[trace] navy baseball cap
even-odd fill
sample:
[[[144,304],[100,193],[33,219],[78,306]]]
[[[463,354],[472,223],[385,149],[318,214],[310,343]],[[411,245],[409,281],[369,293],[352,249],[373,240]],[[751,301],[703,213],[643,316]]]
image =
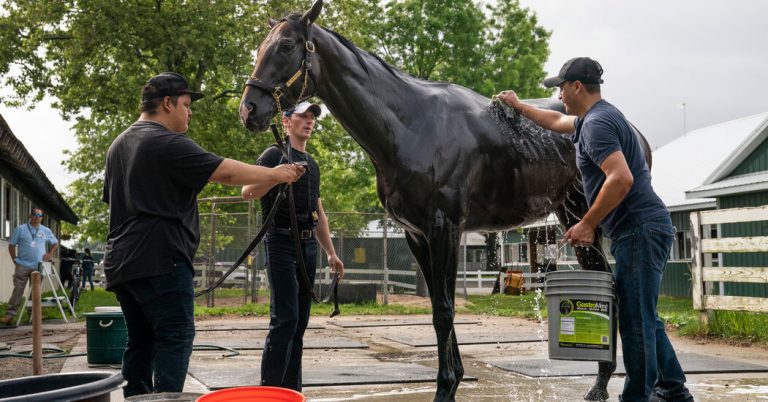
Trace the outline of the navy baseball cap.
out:
[[[587,57],[578,57],[569,60],[564,64],[557,76],[547,78],[543,81],[543,85],[548,88],[556,87],[567,81],[579,81],[585,84],[602,84],[603,80],[601,78],[603,70],[598,62]]]
[[[165,72],[151,77],[144,87],[142,93],[142,102],[154,98],[161,98],[167,96],[177,96],[185,94],[189,94],[193,102],[205,96],[202,93],[190,91],[189,86],[186,80],[182,75],[172,72]]]
[[[285,110],[283,114],[285,117],[289,117],[295,113],[303,113],[308,110],[312,111],[315,117],[316,118],[320,116],[321,112],[321,107],[317,104],[307,102],[303,102],[290,109]]]

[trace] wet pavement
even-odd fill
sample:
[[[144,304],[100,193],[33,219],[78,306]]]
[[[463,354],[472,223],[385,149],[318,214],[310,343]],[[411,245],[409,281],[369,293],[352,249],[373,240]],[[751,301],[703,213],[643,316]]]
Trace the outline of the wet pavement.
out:
[[[434,336],[429,316],[343,317],[333,319],[313,317],[305,338],[313,347],[304,352],[305,395],[309,401],[432,401],[435,389],[434,381],[437,365],[437,354],[434,346],[411,346],[430,342],[408,344],[404,339],[427,340]],[[578,401],[594,380],[594,375],[557,376],[565,361],[547,361],[546,324],[521,319],[462,315],[456,318],[463,323],[456,326],[466,375],[476,379],[461,381],[456,401]],[[697,401],[749,401],[768,400],[768,351],[759,347],[742,347],[673,338],[673,344],[680,356],[692,356],[695,367],[682,358],[684,369],[702,374],[688,374],[688,385]],[[210,350],[193,352],[185,391],[203,393],[222,387],[252,385],[257,383],[261,352],[258,348],[246,348],[235,357],[222,357],[226,352]],[[267,318],[239,318],[235,319],[211,319],[198,322],[196,344],[243,345],[261,345],[266,334]],[[85,356],[68,358],[61,372],[92,370],[116,370],[108,367],[89,367]],[[609,384],[610,401],[616,401],[623,385],[623,376],[615,375]],[[498,361],[514,366],[529,366],[527,376],[490,364]],[[72,353],[86,352],[86,338],[83,333]],[[576,373],[596,371],[597,363],[585,362]],[[113,392],[111,401],[121,401],[120,392]]]

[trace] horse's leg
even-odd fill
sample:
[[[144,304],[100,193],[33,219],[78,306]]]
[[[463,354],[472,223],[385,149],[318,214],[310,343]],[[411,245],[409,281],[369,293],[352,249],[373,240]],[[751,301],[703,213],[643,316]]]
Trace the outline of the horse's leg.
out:
[[[433,401],[440,402],[455,401],[455,395],[460,382],[464,374],[453,324],[454,318],[454,307],[456,276],[458,261],[457,249],[461,232],[457,225],[443,222],[443,227],[438,230],[433,229],[427,239],[414,235],[406,235],[411,250],[422,268],[429,291],[433,310],[433,325],[437,336],[438,356],[439,364],[437,382],[437,390]]]
[[[579,222],[581,217],[588,209],[585,198],[581,189],[581,182],[579,181],[561,206],[557,209],[556,214],[561,223],[567,230]],[[591,248],[579,247],[575,248],[577,260],[583,269],[607,272],[611,270],[604,256],[601,239],[603,234],[598,228]],[[607,389],[607,385],[616,367],[616,348],[614,347],[613,361],[609,362],[602,361],[598,363],[598,374],[596,380],[584,396],[584,400],[593,401],[607,400],[609,396]],[[612,329],[614,342],[616,338],[616,324]],[[617,309],[616,303],[613,310]]]

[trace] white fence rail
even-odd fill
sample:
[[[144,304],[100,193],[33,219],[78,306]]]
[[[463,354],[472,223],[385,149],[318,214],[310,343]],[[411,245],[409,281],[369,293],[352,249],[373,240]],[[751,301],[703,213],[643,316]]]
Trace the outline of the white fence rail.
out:
[[[768,220],[768,206],[751,208],[741,208],[692,212],[690,217],[693,234],[692,249],[692,276],[693,286],[692,290],[693,308],[701,311],[701,318],[703,322],[707,322],[706,310],[728,310],[762,312],[768,312],[768,299],[759,297],[733,296],[715,295],[707,294],[705,283],[712,282],[768,283],[768,268],[752,267],[714,267],[705,265],[705,255],[712,253],[735,253],[764,252],[768,251],[768,237],[741,237],[713,239],[704,237],[712,231],[702,230],[702,226],[724,224],[764,221]]]

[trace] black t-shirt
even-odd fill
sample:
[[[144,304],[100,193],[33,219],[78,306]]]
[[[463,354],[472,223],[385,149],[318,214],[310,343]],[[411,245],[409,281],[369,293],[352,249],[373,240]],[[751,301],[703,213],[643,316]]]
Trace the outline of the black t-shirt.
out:
[[[149,277],[169,273],[173,268],[173,261],[184,261],[191,265],[199,242],[199,219],[197,207],[197,196],[223,159],[204,150],[186,135],[173,132],[158,123],[146,121],[138,121],[117,137],[107,152],[103,199],[109,205],[110,213],[109,233],[105,250],[104,265],[108,288],[133,279]]]
[[[314,228],[316,221],[317,201],[320,196],[320,174],[319,167],[315,161],[308,153],[304,153],[292,148],[292,162],[307,161],[306,172],[293,185],[294,198],[296,210],[298,228],[302,230]],[[269,146],[257,159],[256,164],[267,167],[274,167],[288,162],[276,146]],[[274,227],[290,228],[290,206],[288,202],[288,194],[286,191],[286,199],[280,204],[280,208],[275,216]],[[272,205],[277,196],[279,186],[275,186],[267,195],[261,198],[261,206],[264,220],[271,210]]]

